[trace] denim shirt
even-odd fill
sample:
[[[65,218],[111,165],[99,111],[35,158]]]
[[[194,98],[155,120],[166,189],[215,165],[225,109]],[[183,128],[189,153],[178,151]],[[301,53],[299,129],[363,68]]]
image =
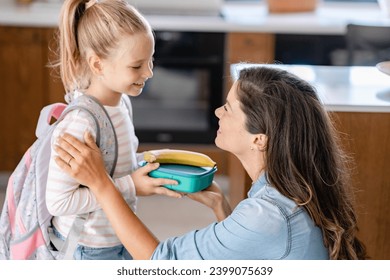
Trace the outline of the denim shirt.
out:
[[[239,203],[230,216],[218,223],[214,223],[202,229],[193,231],[179,237],[172,237],[160,243],[152,255],[152,259],[186,260],[207,259],[213,260],[232,259],[271,259],[329,259],[328,252],[323,243],[321,230],[317,227],[304,209],[297,206],[296,203],[282,195],[266,181],[266,176],[262,175],[252,186],[248,193],[248,198]]]

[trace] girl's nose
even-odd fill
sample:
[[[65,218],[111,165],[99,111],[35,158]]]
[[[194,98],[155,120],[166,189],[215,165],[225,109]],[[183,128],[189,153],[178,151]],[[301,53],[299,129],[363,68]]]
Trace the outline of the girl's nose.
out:
[[[147,75],[145,76],[149,79],[153,77],[153,68],[149,67],[148,68],[145,75]]]

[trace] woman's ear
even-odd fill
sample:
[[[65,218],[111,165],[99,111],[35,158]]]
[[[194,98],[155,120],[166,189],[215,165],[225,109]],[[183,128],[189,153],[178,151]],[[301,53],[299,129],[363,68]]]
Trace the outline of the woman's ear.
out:
[[[257,148],[257,150],[261,151],[265,151],[265,150],[267,146],[268,141],[268,137],[264,134],[257,134],[255,137],[253,145]]]

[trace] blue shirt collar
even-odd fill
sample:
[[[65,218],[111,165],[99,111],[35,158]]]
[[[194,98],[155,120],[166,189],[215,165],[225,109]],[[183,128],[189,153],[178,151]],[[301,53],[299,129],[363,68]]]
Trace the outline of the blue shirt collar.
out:
[[[253,197],[263,188],[267,185],[269,185],[269,181],[268,183],[266,176],[267,178],[266,172],[263,172],[259,177],[252,185],[252,186],[248,192],[248,197]]]

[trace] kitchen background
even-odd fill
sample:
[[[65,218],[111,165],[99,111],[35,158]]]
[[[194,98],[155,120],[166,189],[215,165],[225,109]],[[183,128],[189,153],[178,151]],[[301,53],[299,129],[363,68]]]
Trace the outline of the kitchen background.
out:
[[[247,194],[244,185],[248,178],[237,165],[237,160],[216,148],[213,144],[217,120],[213,117],[213,110],[224,102],[224,97],[231,83],[230,65],[239,62],[298,64],[337,66],[352,65],[375,65],[379,60],[390,59],[388,50],[379,59],[374,55],[377,51],[359,50],[352,61],[348,61],[347,25],[351,23],[390,28],[390,19],[375,0],[362,0],[278,1],[294,3],[289,9],[297,9],[301,3],[305,11],[277,13],[269,11],[273,0],[242,1],[202,0],[187,1],[173,0],[129,0],[144,13],[156,32],[156,64],[155,75],[141,96],[134,100],[136,130],[141,142],[140,151],[164,147],[182,148],[206,153],[217,161],[219,170],[216,178],[234,206]],[[45,66],[51,56],[49,46],[53,49],[53,36],[55,32],[60,4],[60,0],[2,0],[0,4],[0,83],[2,87],[2,100],[0,106],[0,199],[2,204],[7,178],[34,139],[34,131],[39,112],[44,105],[63,100],[63,88],[58,78]],[[388,167],[390,132],[389,108],[379,111],[364,112],[347,110],[335,113],[340,121],[339,130],[353,139],[347,145],[358,161],[355,179],[361,210],[359,218],[362,237],[368,245],[372,257],[376,259],[390,259],[390,245],[387,241],[390,231],[390,219],[387,215],[390,202],[390,183]],[[179,200],[155,196],[148,198],[140,198],[138,214],[159,238],[164,238],[206,225],[215,219],[210,211],[186,198]],[[148,119],[145,111],[154,113],[153,117]],[[390,42],[385,40],[384,45],[390,48]]]

